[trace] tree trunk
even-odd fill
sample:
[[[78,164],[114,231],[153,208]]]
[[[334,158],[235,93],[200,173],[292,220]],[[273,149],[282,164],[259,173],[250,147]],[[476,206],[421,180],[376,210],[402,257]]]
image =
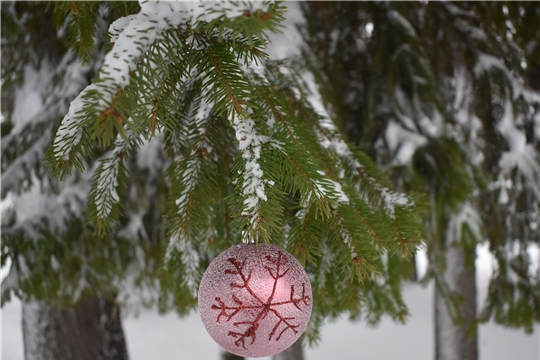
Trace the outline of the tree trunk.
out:
[[[451,290],[459,293],[463,298],[463,302],[460,307],[460,313],[464,321],[460,326],[455,325],[448,311],[442,295],[436,287],[435,292],[435,360],[478,360],[477,335],[477,331],[469,331],[476,318],[476,293],[475,270],[474,265],[470,269],[465,263],[465,258],[464,249],[459,246],[450,246],[446,253],[446,268],[444,276]]]
[[[50,307],[40,302],[23,303],[23,335],[25,360],[128,360],[128,354],[122,327],[119,310],[113,301],[104,297],[93,297],[83,300],[76,308],[64,310],[54,307]]]
[[[223,351],[221,355],[221,359],[224,360],[244,360],[245,358],[241,356],[230,353],[226,351]]]
[[[304,360],[302,342],[301,338],[300,338],[291,346],[285,350],[280,353],[277,354],[272,357],[272,360]]]

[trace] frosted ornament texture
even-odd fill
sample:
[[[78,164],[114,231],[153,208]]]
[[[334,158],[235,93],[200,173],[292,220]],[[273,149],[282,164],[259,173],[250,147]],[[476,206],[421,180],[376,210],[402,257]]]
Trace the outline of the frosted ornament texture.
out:
[[[300,336],[307,326],[312,310],[312,290],[307,274],[297,259],[280,247],[269,244],[240,244],[232,247],[222,253],[212,261],[202,277],[198,297],[199,312],[204,325],[209,334],[221,347],[234,354],[246,357],[262,357],[277,354],[292,345]]]

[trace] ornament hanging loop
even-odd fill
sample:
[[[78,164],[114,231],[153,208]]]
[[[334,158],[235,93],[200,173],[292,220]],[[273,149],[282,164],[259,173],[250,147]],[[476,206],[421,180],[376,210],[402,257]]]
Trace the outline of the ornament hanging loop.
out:
[[[250,244],[257,243],[259,242],[252,236],[250,232],[246,231],[242,231],[242,243],[246,244]]]

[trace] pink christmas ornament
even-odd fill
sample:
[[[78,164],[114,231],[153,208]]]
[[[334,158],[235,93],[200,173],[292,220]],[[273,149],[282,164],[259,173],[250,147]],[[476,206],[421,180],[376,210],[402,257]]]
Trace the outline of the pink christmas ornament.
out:
[[[306,328],[312,311],[312,294],[311,285],[306,273],[298,261],[290,254],[276,245],[251,243],[233,246],[216,257],[209,266],[202,277],[198,297],[199,312],[204,325],[211,337],[222,347],[231,353],[246,357],[259,357],[270,356],[285,350],[297,340]]]

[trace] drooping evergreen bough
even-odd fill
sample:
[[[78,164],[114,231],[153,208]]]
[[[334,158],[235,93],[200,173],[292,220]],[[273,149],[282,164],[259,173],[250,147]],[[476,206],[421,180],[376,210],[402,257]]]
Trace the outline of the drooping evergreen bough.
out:
[[[2,196],[15,191],[15,202],[27,195],[28,189],[43,200],[23,222],[18,219],[2,233],[2,265],[9,256],[13,266],[2,293],[53,301],[75,302],[87,292],[104,290],[115,293],[149,287],[158,290],[157,301],[162,311],[174,308],[182,314],[193,308],[199,280],[206,266],[220,251],[250,238],[283,246],[304,263],[313,283],[314,311],[308,334],[313,341],[324,318],[347,312],[354,318],[364,317],[373,324],[385,313],[402,322],[408,312],[399,292],[409,257],[421,242],[420,198],[394,191],[391,184],[369,157],[345,142],[330,119],[314,110],[304,81],[286,62],[269,59],[264,50],[271,32],[278,31],[286,7],[274,2],[228,3],[140,2],[140,8],[122,3],[56,3],[53,7],[61,29],[66,32],[71,48],[55,66],[43,110],[28,123],[34,138],[24,142],[17,153],[2,155]],[[90,75],[100,63],[91,85],[82,88],[68,107],[51,107],[69,100],[75,76]],[[37,170],[40,158],[56,132],[46,157],[55,178],[47,181],[45,169]],[[24,131],[12,131],[2,144],[15,144],[26,136]],[[108,43],[101,42],[98,30],[109,18]],[[88,65],[81,65],[74,52]]]

